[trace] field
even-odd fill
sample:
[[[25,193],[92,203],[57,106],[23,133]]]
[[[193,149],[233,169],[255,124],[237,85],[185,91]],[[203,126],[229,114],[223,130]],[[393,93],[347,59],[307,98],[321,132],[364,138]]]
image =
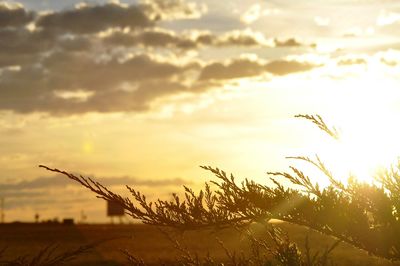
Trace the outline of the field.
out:
[[[161,261],[173,261],[181,253],[173,248],[171,243],[160,230],[154,227],[136,224],[128,225],[69,225],[56,224],[52,225],[40,224],[1,224],[0,229],[0,247],[8,247],[5,253],[6,259],[24,255],[34,254],[50,244],[59,244],[59,251],[76,248],[81,245],[104,239],[116,238],[98,245],[92,252],[87,253],[70,263],[70,265],[126,265],[127,261],[120,250],[125,249],[153,265],[159,265]],[[231,228],[216,232],[208,231],[177,233],[175,237],[181,240],[192,252],[196,252],[200,255],[210,254],[222,260],[226,259],[225,252],[216,239],[216,236],[223,241],[229,250],[240,252],[248,250],[248,243],[244,237]],[[366,254],[347,245],[341,244],[333,251],[333,257],[337,265],[400,265],[383,260],[371,257]],[[309,235],[312,250],[322,250],[331,244],[333,240],[301,227],[284,224],[278,224],[288,231],[291,238],[299,243],[300,247],[304,246],[305,236]],[[254,232],[261,233],[263,229],[253,226]]]

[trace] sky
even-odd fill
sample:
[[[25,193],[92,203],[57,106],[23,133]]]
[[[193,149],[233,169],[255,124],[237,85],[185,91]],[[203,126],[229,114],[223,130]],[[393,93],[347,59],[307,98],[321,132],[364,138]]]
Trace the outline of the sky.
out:
[[[355,0],[303,1],[295,0],[205,1],[175,0],[102,1],[95,0],[84,2],[72,0],[56,1],[25,0],[20,2],[0,1],[0,197],[4,198],[5,221],[32,221],[37,213],[41,220],[72,217],[79,221],[84,213],[88,222],[107,221],[104,202],[66,178],[36,167],[40,164],[95,178],[117,193],[126,193],[123,185],[131,185],[153,198],[169,199],[172,192],[182,191],[182,184],[198,188],[213,176],[198,167],[204,165],[218,167],[241,178],[248,178],[268,184],[268,171],[282,171],[293,163],[286,156],[318,154],[343,178],[351,172],[363,176],[372,175],[376,169],[396,161],[400,152],[398,117],[400,113],[400,1]],[[307,121],[295,118],[295,114],[319,114],[329,123],[343,131],[344,140],[338,145]]]

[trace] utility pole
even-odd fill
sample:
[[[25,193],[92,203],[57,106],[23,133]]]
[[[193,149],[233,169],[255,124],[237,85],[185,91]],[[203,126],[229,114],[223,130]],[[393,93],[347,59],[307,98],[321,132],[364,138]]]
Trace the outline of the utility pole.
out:
[[[0,199],[0,223],[4,223],[5,218],[4,207],[4,199],[2,196]]]

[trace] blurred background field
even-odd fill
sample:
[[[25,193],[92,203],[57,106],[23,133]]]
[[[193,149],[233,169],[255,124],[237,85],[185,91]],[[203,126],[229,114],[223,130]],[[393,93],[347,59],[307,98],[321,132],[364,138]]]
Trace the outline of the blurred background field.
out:
[[[159,265],[163,262],[169,262],[172,266],[175,259],[182,254],[173,247],[172,243],[160,230],[155,227],[137,224],[123,225],[74,225],[52,224],[1,224],[0,229],[0,247],[7,247],[3,259],[10,259],[23,255],[35,254],[45,247],[51,244],[57,244],[59,252],[71,249],[100,240],[114,238],[97,246],[93,251],[83,254],[68,265],[127,265],[127,260],[120,250],[127,250],[136,256],[140,257],[151,265]],[[227,259],[225,252],[218,242],[217,238],[222,240],[228,250],[239,252],[249,252],[249,242],[246,236],[233,229],[225,229],[217,232],[208,230],[198,231],[192,231],[181,233],[175,231],[171,234],[193,253],[197,252],[200,256],[204,256],[209,252],[213,257],[223,261]],[[400,265],[395,263],[373,257],[346,244],[341,244],[333,251],[332,256],[336,265]],[[297,242],[300,248],[304,248],[305,239],[308,234],[312,251],[323,250],[332,244],[334,240],[301,227],[285,224],[277,224],[288,232],[291,239]],[[252,229],[257,236],[263,234],[263,228],[253,224]]]

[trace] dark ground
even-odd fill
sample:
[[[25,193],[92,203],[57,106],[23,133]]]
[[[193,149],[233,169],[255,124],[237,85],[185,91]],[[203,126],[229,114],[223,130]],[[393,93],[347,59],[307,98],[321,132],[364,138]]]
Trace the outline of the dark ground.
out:
[[[73,261],[68,265],[127,265],[126,259],[120,250],[128,250],[135,255],[155,265],[159,265],[161,260],[173,260],[182,253],[173,248],[171,243],[160,230],[154,227],[136,224],[130,225],[69,225],[56,224],[52,225],[40,224],[0,224],[0,248],[7,247],[2,259],[9,259],[24,255],[36,254],[45,247],[51,244],[58,244],[60,252],[69,249],[74,249],[82,245],[103,239],[117,238],[98,245],[92,252],[87,253]],[[216,237],[222,240],[227,248],[239,252],[248,250],[248,243],[245,237],[232,229],[226,229],[216,233],[211,231],[191,232],[186,232],[177,236],[192,251],[204,256],[209,251],[215,258],[226,259],[225,252],[216,239]],[[369,256],[365,253],[341,243],[333,252],[332,256],[337,265],[399,265]],[[304,246],[305,236],[309,235],[311,249],[322,251],[331,244],[333,240],[314,232],[309,231],[301,227],[284,224],[279,224],[287,230],[292,240],[296,241],[300,247]],[[260,232],[261,228],[253,227],[254,230]]]

